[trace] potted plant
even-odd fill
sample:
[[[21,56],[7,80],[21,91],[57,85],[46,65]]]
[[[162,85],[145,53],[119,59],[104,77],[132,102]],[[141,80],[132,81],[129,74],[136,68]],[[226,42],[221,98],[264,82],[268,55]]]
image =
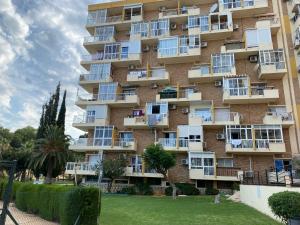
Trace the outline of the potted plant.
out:
[[[268,202],[269,205],[273,213],[282,220],[283,223],[287,225],[300,225],[300,193],[297,192],[293,192],[286,191],[282,192],[276,193],[269,197]]]

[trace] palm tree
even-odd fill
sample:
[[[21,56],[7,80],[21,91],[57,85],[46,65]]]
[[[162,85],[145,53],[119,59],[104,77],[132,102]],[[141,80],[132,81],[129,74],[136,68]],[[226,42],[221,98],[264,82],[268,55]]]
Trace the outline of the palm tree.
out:
[[[46,178],[45,183],[49,184],[52,181],[53,171],[56,168],[64,168],[65,165],[69,157],[69,153],[68,148],[69,137],[64,134],[63,129],[55,125],[50,125],[52,126],[47,127],[43,139],[38,139],[36,145],[36,149],[33,153],[32,158],[29,164],[36,170],[43,168],[41,167],[46,167]]]

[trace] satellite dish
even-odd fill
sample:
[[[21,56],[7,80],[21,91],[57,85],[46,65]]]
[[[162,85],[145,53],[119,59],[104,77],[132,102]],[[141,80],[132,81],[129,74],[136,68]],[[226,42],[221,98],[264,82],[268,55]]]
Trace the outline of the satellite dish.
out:
[[[216,4],[213,4],[210,8],[209,12],[212,13],[219,11],[218,10],[218,3],[214,3]]]

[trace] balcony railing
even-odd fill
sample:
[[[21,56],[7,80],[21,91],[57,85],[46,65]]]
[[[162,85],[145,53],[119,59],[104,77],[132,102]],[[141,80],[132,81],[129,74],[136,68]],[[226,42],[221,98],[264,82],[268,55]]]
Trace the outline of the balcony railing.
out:
[[[87,55],[83,55],[82,57],[82,61],[97,61],[114,60],[127,60],[132,58],[136,58],[140,56],[140,53],[127,53],[129,52],[119,53],[121,52],[109,53],[99,52],[99,53]]]
[[[255,142],[256,148],[269,148],[270,143],[283,143],[283,140],[279,139],[256,139]]]
[[[90,147],[94,146],[105,147],[119,147],[123,148],[134,147],[132,146],[135,142],[135,139],[131,138],[114,139],[110,138],[80,138],[78,139],[73,141],[72,145],[82,147]]]
[[[238,177],[238,171],[242,170],[240,169],[242,168],[228,167],[217,167],[217,171],[216,175],[219,176],[234,177]]]
[[[161,11],[162,16],[165,17],[180,15],[186,15],[188,14],[188,10],[191,9],[195,9],[195,7],[183,7],[179,9],[178,8],[172,9],[166,9]]]
[[[110,80],[110,76],[109,75],[97,74],[90,73],[88,74],[81,74],[80,77],[80,81],[108,81]]]
[[[141,70],[130,71],[127,77],[128,80],[142,79],[151,78],[149,77],[153,78],[162,79],[166,77],[166,70],[164,69],[153,69],[149,71],[149,73],[148,74],[146,69],[143,69]]]
[[[124,93],[118,94],[114,93],[100,94],[91,94],[87,93],[85,94],[78,94],[77,100],[80,101],[98,101],[102,102],[113,101],[119,101],[126,100],[126,97],[130,96],[134,96],[137,94],[133,93]]]
[[[240,115],[239,114],[238,112],[223,112],[220,114],[216,115],[212,115],[212,113],[204,115],[202,115],[198,113],[190,113],[189,116],[191,118],[200,118],[204,121],[202,122],[221,122],[225,121],[232,122],[235,120],[236,116]]]
[[[94,123],[95,121],[95,116],[88,116],[85,114],[81,114],[83,115],[78,115],[74,116],[73,123],[79,123],[83,124],[88,123]]]
[[[253,148],[253,140],[251,139],[235,139],[230,141],[227,143],[232,145],[230,146],[233,148]]]
[[[241,87],[239,88],[225,88],[224,91],[225,92],[229,93],[230,96],[246,96],[250,94],[253,95],[264,95],[264,90],[271,90],[274,88],[272,87],[251,87],[251,91],[249,94],[249,88],[247,87]]]
[[[112,37],[113,36],[102,35],[98,35],[100,36],[88,36],[84,37],[84,43],[88,43],[99,42],[111,41]]]
[[[277,117],[281,118],[282,121],[292,121],[294,120],[293,115],[293,113],[291,112],[268,112],[267,111],[266,116],[270,116]]]
[[[97,169],[97,166],[95,165],[93,165],[88,162],[67,162],[66,169],[66,173],[76,174],[77,172],[80,176],[80,174],[95,174]]]
[[[179,139],[173,138],[159,138],[159,142],[162,146],[167,148],[169,147],[174,148],[172,147],[177,147],[177,142],[179,148],[182,147],[184,148],[189,147],[189,143],[192,142],[201,142],[201,139],[193,139],[177,138]]]

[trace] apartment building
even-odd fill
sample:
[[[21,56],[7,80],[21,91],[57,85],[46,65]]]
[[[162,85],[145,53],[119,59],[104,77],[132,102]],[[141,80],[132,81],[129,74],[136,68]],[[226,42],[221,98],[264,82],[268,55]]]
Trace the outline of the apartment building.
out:
[[[296,63],[297,51],[296,46],[298,27],[293,37],[289,15],[290,3],[277,0],[211,0],[207,1],[183,0],[129,0],[89,5],[86,27],[89,34],[84,40],[83,45],[88,53],[82,57],[81,65],[87,71],[79,77],[80,90],[75,104],[85,112],[75,117],[73,126],[87,133],[73,142],[69,149],[85,154],[85,162],[68,162],[65,173],[83,176],[85,183],[97,180],[95,165],[102,158],[117,158],[125,155],[128,163],[124,176],[116,182],[132,184],[141,181],[146,181],[154,185],[162,185],[162,175],[148,168],[141,157],[146,147],[153,143],[160,143],[165,150],[176,153],[176,166],[168,172],[172,181],[193,183],[198,187],[208,187],[227,188],[244,177],[251,177],[253,171],[263,172],[270,169],[284,170],[290,165],[292,156],[299,153],[299,142],[300,90]]]

